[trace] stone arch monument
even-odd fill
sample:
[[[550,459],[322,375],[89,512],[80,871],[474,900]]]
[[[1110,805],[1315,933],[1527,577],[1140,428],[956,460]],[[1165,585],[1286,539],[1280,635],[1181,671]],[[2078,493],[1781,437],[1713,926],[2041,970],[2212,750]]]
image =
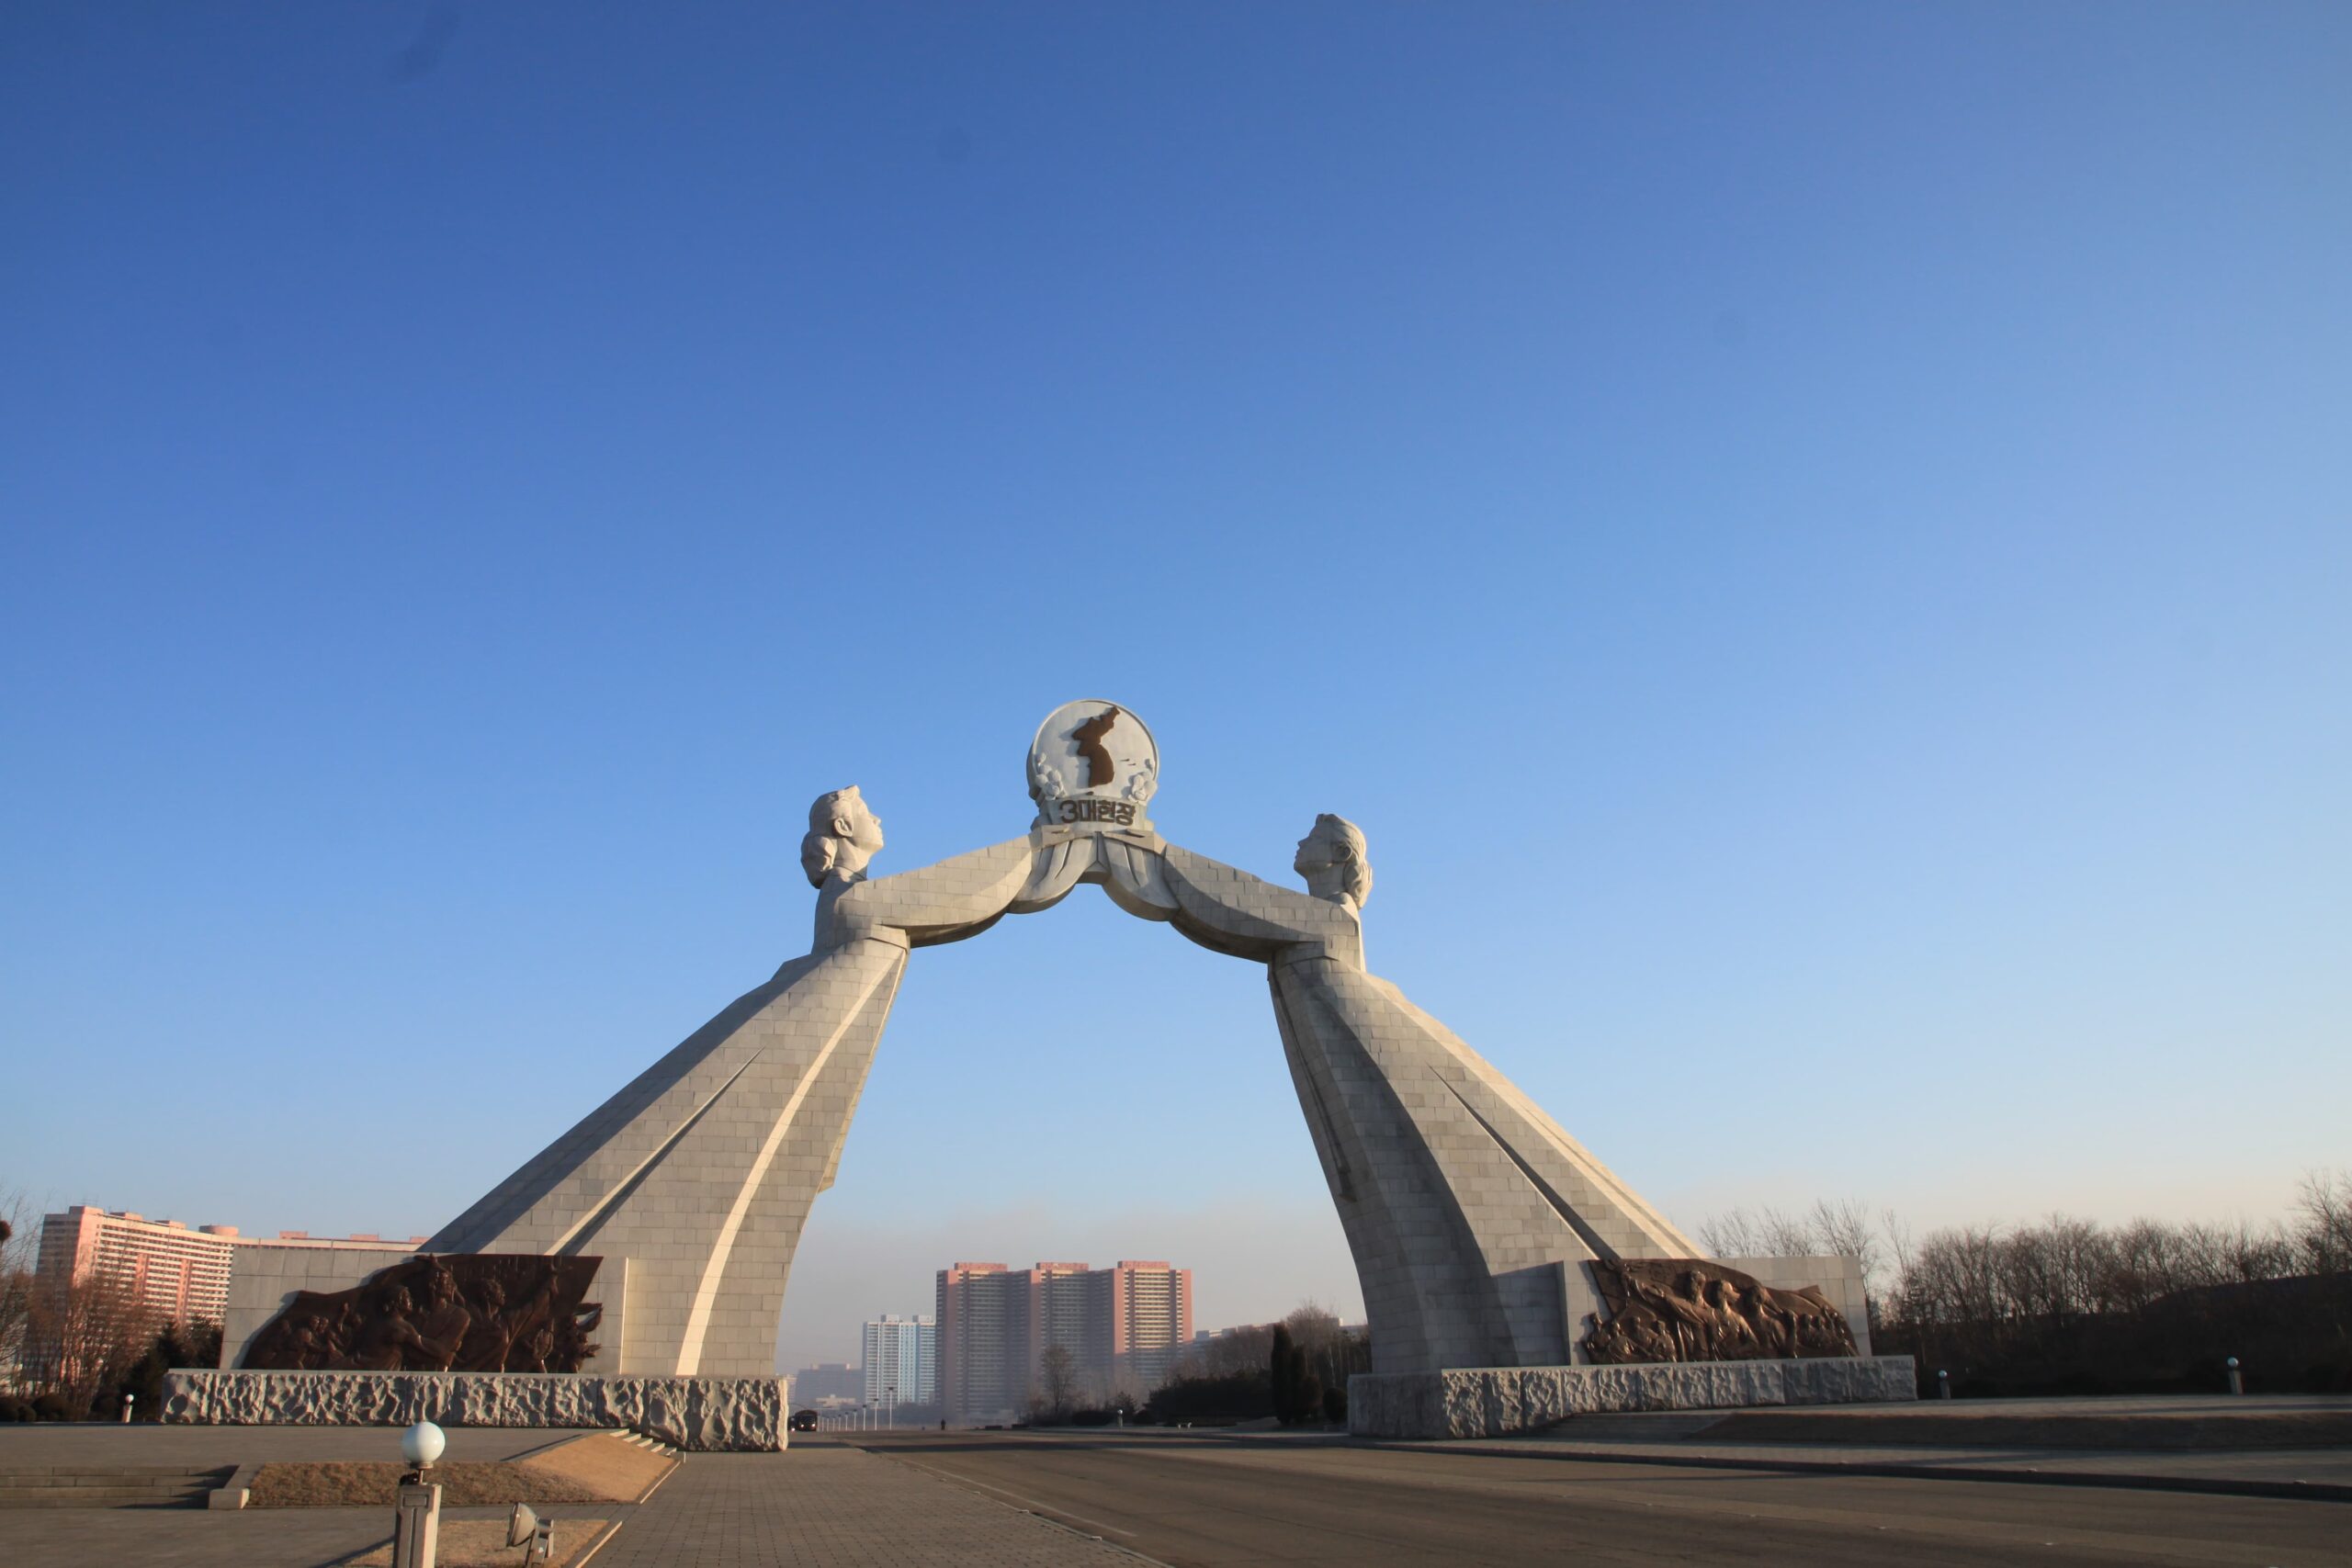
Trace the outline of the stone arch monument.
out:
[[[1699,1258],[1699,1248],[1466,1044],[1364,966],[1361,919],[1372,879],[1362,834],[1339,817],[1317,818],[1295,859],[1307,890],[1284,888],[1161,840],[1146,815],[1159,778],[1157,744],[1140,718],[1113,703],[1080,700],[1059,707],[1039,728],[1027,762],[1036,818],[1024,836],[893,876],[867,874],[884,842],[880,821],[854,787],[818,799],[802,860],[819,892],[812,950],[728,1008],[430,1239],[426,1252],[579,1254],[628,1258],[617,1370],[673,1374],[763,1374],[774,1370],[778,1314],[795,1248],[812,1200],[831,1185],[866,1075],[911,950],[975,937],[1003,917],[1044,910],[1091,882],[1132,915],[1166,923],[1202,946],[1265,966],[1280,1035],[1303,1111],[1359,1270],[1377,1371],[1565,1365],[1585,1357],[1578,1325],[1603,1305],[1587,1266],[1623,1259]]]
[[[881,821],[854,786],[827,793],[813,804],[801,862],[817,893],[811,951],[731,1004],[431,1237],[401,1282],[378,1275],[368,1302],[306,1294],[264,1331],[293,1349],[244,1366],[507,1373],[580,1370],[622,1381],[773,1379],[780,1304],[810,1203],[831,1185],[868,1070],[912,951],[977,936],[1005,916],[1039,912],[1092,883],[1124,909],[1220,953],[1262,965],[1297,1098],[1356,1264],[1369,1322],[1374,1373],[1351,1404],[1355,1429],[1415,1434],[1510,1429],[1595,1400],[1616,1406],[1895,1396],[1909,1370],[1856,1359],[1860,1281],[1795,1277],[1844,1260],[1713,1260],[1464,1043],[1364,965],[1362,920],[1373,877],[1363,834],[1339,816],[1317,818],[1293,862],[1305,890],[1277,886],[1162,840],[1147,816],[1159,773],[1153,735],[1129,709],[1091,699],[1063,705],[1040,726],[1027,760],[1035,818],[1023,836],[896,875],[868,874],[884,844]],[[356,1327],[398,1288],[403,1320],[356,1351]],[[584,1359],[600,1325],[594,1360],[551,1359],[548,1324],[557,1319]],[[1597,1361],[1618,1381],[1598,1396],[1568,1374]],[[1658,1362],[1685,1364],[1683,1385],[1632,1377]],[[498,1273],[502,1318],[467,1280]],[[1814,1358],[1813,1382],[1797,1390],[1791,1358]],[[577,1303],[593,1277],[602,1314]],[[1860,1371],[1824,1383],[1831,1361]],[[1486,1382],[1454,1386],[1465,1368]]]

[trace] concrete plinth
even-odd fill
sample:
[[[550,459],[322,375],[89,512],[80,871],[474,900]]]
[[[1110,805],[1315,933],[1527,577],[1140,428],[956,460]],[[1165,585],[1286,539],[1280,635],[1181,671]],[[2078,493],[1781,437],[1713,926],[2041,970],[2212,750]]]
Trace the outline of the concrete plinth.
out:
[[[170,1423],[230,1425],[407,1426],[424,1419],[443,1426],[630,1429],[689,1451],[775,1451],[787,1447],[788,1381],[774,1377],[683,1377],[573,1374],[344,1371],[178,1371],[165,1376],[164,1418]]]
[[[1577,1414],[1803,1404],[1909,1402],[1916,1399],[1916,1368],[1911,1356],[1623,1365],[1478,1369],[1353,1375],[1348,1382],[1351,1434],[1392,1438],[1444,1438],[1498,1437],[1544,1429]]]

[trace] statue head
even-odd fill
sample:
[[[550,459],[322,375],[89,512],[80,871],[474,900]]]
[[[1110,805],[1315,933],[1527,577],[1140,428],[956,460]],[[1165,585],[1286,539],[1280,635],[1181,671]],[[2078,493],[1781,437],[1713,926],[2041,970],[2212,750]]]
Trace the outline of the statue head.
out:
[[[809,808],[809,829],[801,844],[801,864],[812,886],[821,887],[833,873],[853,880],[862,876],[872,857],[884,847],[881,822],[865,802],[854,785],[820,795]]]
[[[1364,835],[1353,823],[1334,814],[1318,815],[1309,835],[1299,842],[1293,869],[1306,879],[1309,892],[1321,898],[1348,901],[1359,908],[1367,900],[1373,881]]]

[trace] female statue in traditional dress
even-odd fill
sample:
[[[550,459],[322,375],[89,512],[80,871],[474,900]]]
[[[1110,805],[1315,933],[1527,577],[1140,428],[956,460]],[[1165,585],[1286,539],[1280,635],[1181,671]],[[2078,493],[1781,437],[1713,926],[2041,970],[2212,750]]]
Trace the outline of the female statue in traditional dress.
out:
[[[1363,834],[1351,821],[1324,814],[1299,844],[1293,864],[1309,889],[1302,895],[1170,844],[1159,856],[1164,919],[1202,945],[1266,963],[1277,1021],[1299,1100],[1354,1256],[1371,1321],[1375,1371],[1444,1366],[1564,1365],[1575,1359],[1572,1330],[1600,1302],[1583,1264],[1620,1257],[1697,1258],[1701,1250],[1638,1197],[1473,1049],[1363,965],[1361,913],[1373,882]]]
[[[969,934],[1000,916],[1029,877],[1029,840],[1018,840],[900,876],[868,880],[867,868],[885,845],[881,822],[854,786],[821,795],[811,807],[800,863],[818,897],[813,948],[719,1013],[427,1242],[425,1252],[520,1252],[628,1258],[625,1313],[617,1266],[599,1274],[607,1325],[604,1364],[648,1373],[773,1375],[776,1321],[797,1240],[815,1194],[828,1189],[910,948]]]

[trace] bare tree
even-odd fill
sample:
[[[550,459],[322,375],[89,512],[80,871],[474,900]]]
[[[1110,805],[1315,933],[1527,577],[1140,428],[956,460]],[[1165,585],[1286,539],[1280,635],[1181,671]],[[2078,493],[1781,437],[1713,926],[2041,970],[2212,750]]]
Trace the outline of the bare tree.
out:
[[[1736,1208],[1724,1213],[1708,1217],[1696,1227],[1701,1243],[1715,1257],[1748,1257],[1766,1256],[1755,1218],[1746,1208]]]
[[[1818,1255],[1822,1250],[1811,1216],[1792,1216],[1770,1206],[1752,1212],[1743,1207],[1702,1222],[1699,1227],[1700,1240],[1717,1257],[1799,1257]]]
[[[2313,1275],[2352,1271],[2352,1171],[2335,1172],[2324,1171],[2308,1174],[2300,1184],[2297,1207],[2304,1224],[2298,1240],[2303,1267]]]
[[[1068,1347],[1057,1343],[1048,1345],[1040,1354],[1035,1384],[1032,1390],[1031,1405],[1033,1415],[1057,1421],[1067,1416],[1074,1407],[1080,1384],[1076,1359]]]
[[[1265,1368],[1270,1355],[1272,1325],[1255,1325],[1227,1330],[1182,1353],[1176,1371],[1189,1376],[1210,1378],[1227,1377]]]
[[[1345,1329],[1335,1314],[1310,1299],[1285,1317],[1283,1325],[1302,1354],[1307,1370],[1325,1391],[1338,1390],[1344,1393],[1351,1375],[1370,1371],[1369,1339],[1364,1334]]]
[[[163,1317],[126,1283],[114,1276],[94,1271],[68,1282],[39,1282],[32,1292],[26,1327],[28,1380],[39,1389],[60,1395],[74,1413],[85,1412],[99,1391],[112,1386],[146,1353],[163,1325]]]
[[[2173,1288],[2178,1276],[2178,1235],[2171,1227],[2145,1219],[2134,1221],[2116,1233],[2109,1243],[2107,1276],[2099,1288],[2099,1299],[2111,1310],[2136,1312]]]
[[[1340,1336],[1341,1328],[1337,1315],[1311,1299],[1286,1315],[1283,1321],[1294,1343],[1304,1350],[1311,1362],[1317,1360]]]
[[[2282,1225],[2275,1221],[2265,1226],[2257,1226],[2241,1217],[2229,1228],[2228,1258],[2233,1279],[2245,1282],[2290,1277],[2296,1271],[2297,1249]]]
[[[1816,1235],[1811,1215],[1790,1215],[1770,1207],[1760,1212],[1759,1220],[1765,1256],[1801,1257],[1821,1255],[1825,1249],[1822,1238]]]
[[[18,1387],[24,1376],[27,1329],[38,1258],[38,1219],[21,1189],[0,1189],[0,1391]]]
[[[1833,1202],[1827,1200],[1817,1200],[1808,1218],[1808,1235],[1825,1255],[1852,1257],[1859,1261],[1866,1278],[1882,1270],[1884,1261],[1884,1247],[1863,1203],[1850,1199]]]
[[[1867,1206],[1857,1200],[1817,1200],[1808,1212],[1795,1215],[1770,1207],[1752,1211],[1741,1206],[1702,1222],[1696,1229],[1701,1242],[1716,1258],[1845,1256],[1858,1259],[1871,1311],[1896,1288],[1912,1242],[1891,1210],[1883,1216],[1883,1225],[1872,1224]]]
[[[1898,1283],[1903,1275],[1908,1272],[1917,1251],[1917,1240],[1912,1225],[1892,1207],[1881,1212],[1881,1224],[1894,1280]]]

